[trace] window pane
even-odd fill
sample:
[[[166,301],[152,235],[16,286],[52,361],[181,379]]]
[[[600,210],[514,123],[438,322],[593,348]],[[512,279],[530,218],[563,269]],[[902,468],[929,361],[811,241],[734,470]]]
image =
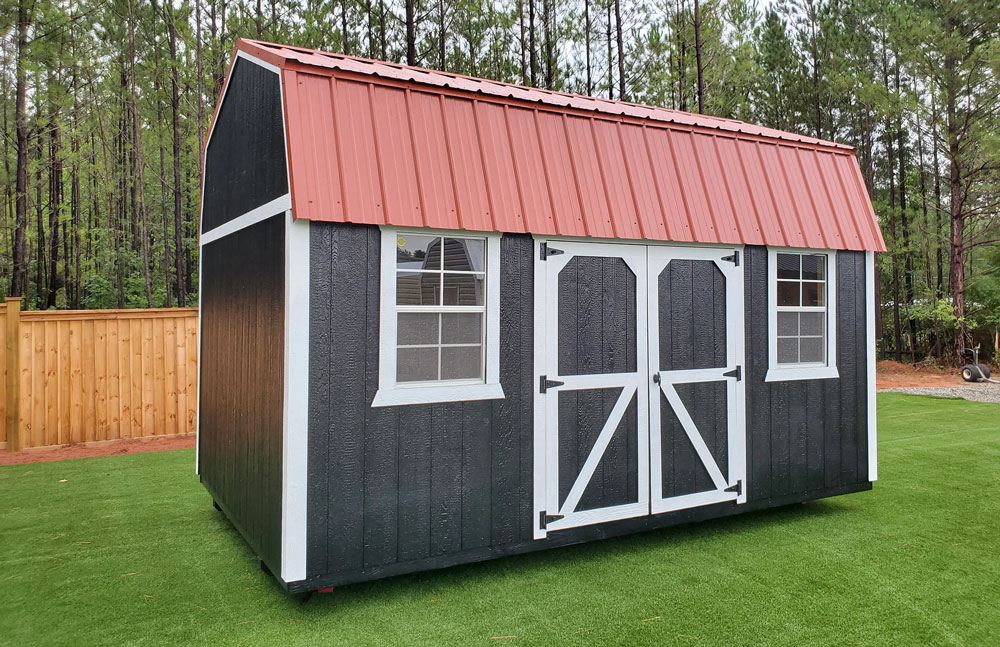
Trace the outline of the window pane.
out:
[[[405,382],[438,380],[438,347],[429,348],[397,349],[397,382]]]
[[[826,276],[826,255],[804,255],[802,258],[802,279],[825,280]]]
[[[399,233],[397,237],[397,269],[440,269],[441,265],[440,244],[441,239],[437,237]]]
[[[470,347],[447,347],[441,349],[442,357],[442,379],[462,379],[481,378],[482,364],[482,346],[472,346]]]
[[[438,344],[439,338],[439,313],[399,313],[397,327],[397,341],[398,345]]]
[[[485,272],[485,239],[445,238],[444,270],[452,270]]]
[[[800,362],[824,362],[824,352],[825,340],[821,337],[804,337],[800,339]]]
[[[482,343],[482,324],[483,314],[479,313],[443,313],[442,318],[442,327],[441,344]]]
[[[825,333],[825,313],[819,312],[811,313],[800,313],[800,319],[801,335],[811,335],[809,336],[822,335]]]
[[[786,254],[780,253],[776,255],[777,257],[777,277],[780,279],[800,279],[800,255],[796,254]]]
[[[795,336],[799,334],[799,325],[798,314],[794,312],[779,312],[777,315],[777,336]]]
[[[777,361],[779,364],[798,363],[798,338],[777,338]]]
[[[799,306],[799,289],[800,283],[787,281],[777,281],[777,306]]]
[[[440,288],[441,274],[436,272],[411,272],[399,271],[397,275],[397,305],[440,305]]]
[[[825,284],[821,283],[802,283],[802,306],[821,306],[825,305],[824,293],[825,291]]]
[[[458,274],[444,273],[444,305],[480,306],[485,304],[485,284],[484,275]]]

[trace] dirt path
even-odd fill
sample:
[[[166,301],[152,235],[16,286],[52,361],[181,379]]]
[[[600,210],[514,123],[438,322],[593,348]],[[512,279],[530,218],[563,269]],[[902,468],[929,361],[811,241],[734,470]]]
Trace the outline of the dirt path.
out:
[[[958,386],[965,384],[961,378],[957,369],[943,369],[899,363],[889,360],[877,362],[876,369],[876,380],[878,389],[893,388],[931,387]]]
[[[113,440],[63,446],[30,449],[17,452],[0,451],[0,466],[56,461],[68,459],[98,457],[169,450],[190,449],[195,447],[197,437],[193,434],[150,438]]]

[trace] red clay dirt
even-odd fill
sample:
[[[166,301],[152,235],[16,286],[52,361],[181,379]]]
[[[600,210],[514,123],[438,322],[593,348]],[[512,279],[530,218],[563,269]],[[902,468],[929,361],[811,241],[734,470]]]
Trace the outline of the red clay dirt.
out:
[[[955,386],[965,384],[956,368],[943,368],[921,365],[915,365],[900,363],[890,360],[878,361],[876,368],[876,380],[878,388],[893,388]]]
[[[0,465],[14,465],[54,461],[79,458],[99,457],[169,450],[190,449],[195,448],[196,438],[195,434],[185,434],[150,438],[126,439],[31,449],[15,452],[0,450]]]

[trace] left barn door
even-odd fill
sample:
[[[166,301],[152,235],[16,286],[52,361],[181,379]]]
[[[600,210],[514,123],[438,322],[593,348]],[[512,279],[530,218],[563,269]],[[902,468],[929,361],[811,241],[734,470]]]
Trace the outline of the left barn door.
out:
[[[649,514],[648,354],[644,352],[647,337],[646,248],[638,245],[559,241],[539,244],[539,267],[542,280],[540,316],[544,317],[543,352],[538,355],[538,411],[544,418],[543,497],[535,502],[539,517],[535,534]]]

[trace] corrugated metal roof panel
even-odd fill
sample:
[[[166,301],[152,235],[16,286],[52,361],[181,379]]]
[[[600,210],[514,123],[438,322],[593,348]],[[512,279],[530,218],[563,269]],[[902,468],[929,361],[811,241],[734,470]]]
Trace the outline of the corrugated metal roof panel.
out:
[[[851,147],[724,119],[515,86],[414,68],[251,41],[240,41],[239,48],[282,68],[294,216],[314,220],[606,238],[668,240],[686,242],[766,244],[797,247],[884,250],[884,243]]]

